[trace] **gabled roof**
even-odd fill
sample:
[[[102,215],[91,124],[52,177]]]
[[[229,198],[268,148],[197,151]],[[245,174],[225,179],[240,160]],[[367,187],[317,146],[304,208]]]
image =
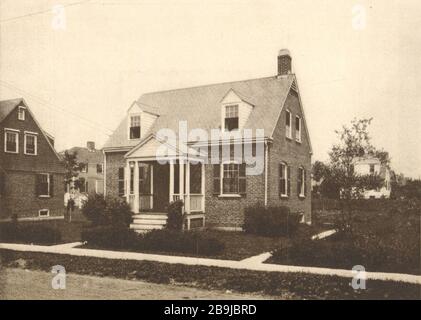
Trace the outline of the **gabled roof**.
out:
[[[12,112],[15,107],[23,101],[23,99],[21,98],[15,98],[17,99],[13,99],[0,101],[0,122],[1,122]]]
[[[155,133],[162,128],[168,128],[178,133],[179,121],[184,120],[188,122],[188,130],[199,128],[206,130],[217,129],[221,127],[221,101],[228,92],[232,90],[241,97],[246,97],[246,101],[254,107],[244,127],[254,130],[264,128],[265,136],[270,138],[277,123],[279,115],[296,75],[291,74],[286,76],[276,77],[276,76],[240,81],[216,84],[180,89],[149,93],[143,95],[136,101],[140,107],[147,106],[148,110],[152,110],[159,115],[148,133]],[[113,134],[105,144],[103,148],[120,148],[125,147],[129,148],[139,144],[139,140],[127,140],[127,117],[125,116]]]

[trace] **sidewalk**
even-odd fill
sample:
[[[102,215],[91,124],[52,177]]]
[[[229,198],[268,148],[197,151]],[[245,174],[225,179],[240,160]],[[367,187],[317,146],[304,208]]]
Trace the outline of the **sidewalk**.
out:
[[[271,264],[263,264],[261,257],[269,253],[266,253],[240,261],[226,260],[203,258],[161,255],[129,252],[125,252],[102,250],[77,248],[73,248],[74,244],[69,244],[53,246],[45,246],[33,245],[0,243],[0,249],[8,249],[18,251],[47,253],[51,253],[67,255],[93,257],[111,259],[146,261],[152,261],[164,263],[205,266],[258,271],[275,272],[282,272],[286,273],[293,272],[335,276],[352,278],[356,275],[351,270],[295,266]],[[377,280],[403,282],[421,285],[421,276],[407,274],[376,272],[365,272],[366,280]]]

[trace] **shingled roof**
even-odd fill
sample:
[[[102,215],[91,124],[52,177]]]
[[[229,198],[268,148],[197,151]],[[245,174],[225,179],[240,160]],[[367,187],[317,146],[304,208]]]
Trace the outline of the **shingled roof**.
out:
[[[12,99],[0,101],[0,122],[4,120],[15,107],[22,102],[22,98],[15,98],[17,99]]]
[[[291,74],[279,77],[276,76],[242,81],[231,82],[179,89],[143,94],[136,102],[143,109],[148,112],[152,111],[159,116],[145,137],[151,133],[155,133],[162,128],[168,128],[177,133],[179,121],[183,120],[187,121],[189,130],[196,128],[207,130],[221,128],[221,101],[228,92],[232,90],[254,106],[252,111],[244,127],[254,130],[263,128],[266,137],[270,137],[276,125],[281,110],[295,76]],[[127,140],[127,119],[126,115],[113,134],[105,144],[103,148],[133,147],[140,142]]]

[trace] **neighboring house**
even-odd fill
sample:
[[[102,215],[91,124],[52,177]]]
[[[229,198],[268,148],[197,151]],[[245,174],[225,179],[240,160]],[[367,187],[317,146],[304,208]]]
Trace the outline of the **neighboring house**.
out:
[[[173,200],[184,199],[184,210],[187,216],[185,227],[190,228],[207,226],[239,231],[244,222],[244,208],[257,204],[289,206],[293,212],[302,213],[304,222],[311,223],[311,207],[310,176],[312,151],[296,78],[291,69],[291,56],[287,50],[281,50],[278,57],[278,75],[270,77],[209,85],[144,94],[131,105],[123,119],[103,148],[105,159],[106,194],[125,197],[135,213],[133,228],[140,230],[152,229],[165,223],[167,205]],[[263,150],[259,159],[262,169],[258,174],[247,174],[245,160],[222,156],[220,151],[215,164],[209,161],[210,155],[228,145],[232,149],[250,146],[255,150]],[[179,135],[180,121],[186,121],[189,130],[197,128],[205,130],[209,134],[206,141],[197,142],[197,136],[187,138],[187,145],[175,145],[161,139],[159,129],[169,129]],[[160,164],[159,152],[164,145],[173,151],[168,164]],[[252,129],[253,135],[247,138],[227,138],[224,134],[243,133],[245,129]],[[199,146],[205,142],[217,147],[204,154]],[[262,136],[255,134],[259,128],[265,130]],[[212,135],[212,129],[219,129],[220,135]],[[151,210],[156,214],[148,214]]]
[[[101,150],[95,149],[95,142],[91,141],[87,141],[87,148],[79,147],[74,147],[66,151],[70,153],[77,153],[77,160],[81,165],[81,169],[78,176],[79,182],[79,192],[84,193],[104,193],[104,167],[103,162],[104,158]],[[63,155],[64,151],[59,153]]]
[[[0,202],[0,220],[5,220],[17,215],[18,219],[63,218],[64,213],[63,202],[64,190],[63,186],[64,176],[64,166],[54,148],[54,138],[43,131],[24,99],[20,98],[11,100],[0,101]]]
[[[391,191],[391,174],[390,169],[386,166],[381,164],[381,162],[378,158],[372,157],[362,157],[354,160],[354,172],[361,175],[366,175],[375,174],[380,176],[380,178],[384,179],[384,183],[379,189],[367,190],[364,191],[363,195],[365,199],[376,198],[389,198]]]

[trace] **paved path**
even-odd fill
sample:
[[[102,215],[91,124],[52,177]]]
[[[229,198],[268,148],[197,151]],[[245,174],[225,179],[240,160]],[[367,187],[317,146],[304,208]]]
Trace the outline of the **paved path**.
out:
[[[350,270],[313,267],[307,267],[257,263],[249,263],[248,259],[239,261],[202,258],[174,256],[128,252],[75,248],[68,248],[61,246],[47,246],[16,244],[4,244],[0,244],[0,249],[9,249],[17,251],[24,251],[62,254],[78,256],[85,256],[110,259],[135,260],[140,261],[151,261],[174,264],[195,265],[217,267],[236,269],[242,269],[258,271],[279,272],[297,272],[313,274],[338,276],[341,277],[352,278],[356,275]],[[421,284],[421,276],[395,273],[371,272],[365,272],[366,279],[373,280],[379,280],[403,282],[417,284]],[[364,276],[361,273],[359,277]]]
[[[209,299],[213,300],[220,299],[267,299],[271,297],[257,295],[232,293],[212,290],[212,291],[175,285],[154,284],[136,280],[125,280],[112,278],[72,274],[68,274],[66,278],[66,289],[62,290],[56,290],[52,289],[51,282],[54,275],[52,273],[30,270],[7,268],[0,271],[0,300],[31,299],[40,299],[44,300],[59,299],[73,299],[77,300],[90,299],[99,299],[103,300],[114,299],[122,299],[126,300],[133,299],[141,300],[146,299],[156,300],[177,299]]]

